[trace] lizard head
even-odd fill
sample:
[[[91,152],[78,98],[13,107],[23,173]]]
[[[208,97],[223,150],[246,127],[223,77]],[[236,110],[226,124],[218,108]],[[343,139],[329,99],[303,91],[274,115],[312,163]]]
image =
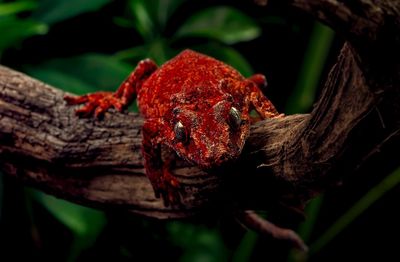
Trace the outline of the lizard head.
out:
[[[170,123],[172,127],[172,140],[169,144],[176,152],[179,156],[205,169],[221,165],[223,163],[235,159],[239,156],[249,132],[249,119],[248,112],[243,105],[234,102],[230,95],[226,95],[209,100],[204,99],[202,104],[196,103],[195,109],[192,104],[182,104],[176,107],[172,111],[172,117]]]

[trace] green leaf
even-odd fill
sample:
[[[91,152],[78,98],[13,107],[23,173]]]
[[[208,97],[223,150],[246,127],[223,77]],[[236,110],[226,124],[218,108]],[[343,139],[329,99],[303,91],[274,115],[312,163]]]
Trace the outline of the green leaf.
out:
[[[26,11],[34,9],[37,5],[37,3],[33,1],[16,1],[18,2],[2,3],[0,5],[0,16],[11,15],[16,14],[23,11]]]
[[[149,50],[148,57],[152,58],[156,63],[160,65],[164,63],[175,55],[168,45],[165,43],[164,39],[161,38],[157,40],[152,42],[149,46]]]
[[[224,62],[230,65],[240,72],[240,73],[246,77],[248,77],[253,74],[253,70],[251,66],[243,56],[239,52],[232,48],[226,46],[220,45],[210,44],[206,45],[198,46],[194,47],[194,49],[202,53],[206,54]]]
[[[117,16],[113,18],[113,23],[119,27],[126,28],[133,28],[135,25],[132,20],[124,17],[118,16]]]
[[[129,74],[134,69],[130,66],[121,62],[114,58],[109,56],[98,54],[89,54],[71,58],[61,59],[55,59],[40,65],[30,66],[25,68],[25,71],[29,74],[45,82],[70,92],[80,94],[102,90],[115,91],[119,85]]]
[[[72,203],[64,200],[59,199],[36,190],[30,190],[34,198],[48,210],[57,220],[68,228],[74,234],[74,238],[70,248],[67,261],[75,261],[82,251],[83,250],[93,245],[106,224],[107,220],[104,212]]]
[[[315,97],[322,70],[326,62],[334,36],[334,32],[329,28],[317,22],[316,22],[311,33],[308,46],[306,50],[302,66],[300,69],[298,79],[292,95],[289,97],[285,112],[289,114],[306,112],[311,107]],[[305,242],[308,242],[316,223],[320,208],[323,202],[323,195],[309,202],[305,211],[307,218],[298,228],[298,232]],[[295,251],[289,255],[288,261],[303,261],[303,253],[299,253]]]
[[[155,61],[159,65],[161,65],[171,58],[176,54],[175,50],[171,49],[162,38],[154,40],[150,43],[145,45],[141,45],[121,51],[115,54],[114,57],[119,60],[132,62],[137,63],[137,62],[146,58],[149,58]]]
[[[300,236],[304,241],[304,242],[308,242],[315,225],[316,224],[318,215],[323,202],[323,195],[320,196],[316,198],[315,198],[308,203],[305,209],[306,217],[307,217],[306,221],[299,226],[298,231],[298,232]]]
[[[328,27],[318,22],[316,22],[312,31],[308,47],[305,53],[303,64],[300,70],[297,82],[293,94],[289,97],[285,112],[288,114],[299,113],[303,113],[310,109],[315,99],[316,92],[321,75],[334,37],[334,31]]]
[[[114,58],[117,58],[115,59],[126,61],[126,60],[133,61],[137,62],[145,58],[151,58],[148,56],[149,50],[149,46],[147,45],[139,45],[128,49],[122,50],[114,54]]]
[[[167,25],[168,20],[172,15],[174,12],[185,0],[159,0],[155,1],[158,2],[157,9],[157,15],[159,23],[160,24],[162,29],[165,29],[166,23]],[[149,3],[153,1],[148,1]]]
[[[83,1],[79,0],[40,0],[38,9],[33,13],[32,17],[37,20],[48,24],[52,24],[74,17],[83,13],[96,11],[105,5],[111,2],[111,0],[87,0]]]
[[[190,262],[199,261],[228,261],[228,251],[220,235],[217,230],[182,222],[175,221],[167,224],[167,229],[170,235],[172,243],[184,250],[180,261],[186,261]]]
[[[251,40],[259,36],[261,32],[261,30],[255,22],[251,18],[240,11],[230,7],[220,6],[222,7],[214,7],[203,10],[191,16],[178,30],[175,37],[204,37],[218,40],[227,44],[233,44],[238,42]]]
[[[236,262],[249,261],[251,260],[251,256],[255,247],[256,243],[258,239],[258,234],[253,231],[247,231],[243,237],[237,248],[233,254],[231,262]]]
[[[13,16],[9,16],[1,19],[0,22],[0,30],[1,34],[0,41],[0,52],[12,46],[26,38],[34,35],[47,33],[48,27],[44,24],[40,23],[30,20],[26,20],[28,19],[23,20]]]
[[[36,200],[37,200],[56,218],[63,224],[67,227],[75,234],[79,236],[88,235],[88,234],[93,235],[93,234],[97,235],[103,228],[106,222],[106,218],[103,212],[72,203],[64,200],[58,199],[52,196],[43,193],[39,191],[35,191],[34,195]]]
[[[361,215],[372,205],[376,202],[385,194],[391,190],[396,186],[400,184],[400,167],[386,177],[378,184],[371,189],[339,218],[336,222],[321,235],[315,242],[310,245],[310,254],[318,252],[320,250],[333,240],[336,236],[346,228],[356,219]]]
[[[307,243],[309,242],[311,235],[317,222],[318,215],[320,210],[323,203],[323,195],[311,200],[307,205],[305,209],[306,220],[300,224],[297,231],[299,235],[304,242]],[[306,261],[305,258],[306,254],[304,252],[294,249],[289,253],[287,262],[301,262]]]
[[[129,2],[129,6],[131,11],[134,18],[135,27],[145,40],[146,41],[151,41],[154,37],[157,31],[158,31],[155,24],[154,23],[154,14],[152,14],[151,10],[147,1],[135,0],[130,0]],[[148,1],[151,2],[153,1]]]
[[[78,94],[90,93],[97,91],[96,87],[90,85],[76,76],[71,75],[65,72],[60,71],[57,69],[53,69],[50,67],[40,65],[37,67],[28,67],[23,70],[30,75],[46,83],[71,93]]]
[[[139,0],[130,0],[129,3],[130,9],[134,17],[135,23],[135,27],[146,41],[150,41],[154,38],[162,34],[167,24],[168,20],[174,12],[185,0],[151,0],[147,1]]]

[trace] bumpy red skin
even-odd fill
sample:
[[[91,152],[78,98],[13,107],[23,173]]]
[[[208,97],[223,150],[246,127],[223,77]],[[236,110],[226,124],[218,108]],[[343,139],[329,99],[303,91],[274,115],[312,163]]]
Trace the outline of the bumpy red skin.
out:
[[[262,118],[275,117],[279,115],[272,103],[263,95],[260,89],[266,86],[265,76],[258,74],[246,79],[235,69],[220,61],[202,54],[189,50],[185,50],[159,68],[151,60],[147,59],[140,62],[135,70],[121,85],[115,93],[102,92],[76,97],[64,97],[69,104],[76,104],[87,103],[84,107],[76,111],[78,115],[88,116],[94,113],[97,116],[102,115],[109,107],[114,107],[120,111],[130,103],[136,95],[139,109],[145,120],[143,128],[143,148],[146,173],[152,184],[158,198],[161,194],[166,205],[179,203],[179,181],[169,172],[172,159],[161,159],[161,151],[160,146],[163,144],[174,150],[180,157],[205,169],[217,166],[227,161],[237,158],[241,151],[249,133],[250,119],[249,112],[254,108]],[[187,139],[183,141],[179,140],[173,129],[178,121],[182,122]],[[239,126],[233,127],[229,115],[232,107],[236,108],[240,115],[241,121]]]

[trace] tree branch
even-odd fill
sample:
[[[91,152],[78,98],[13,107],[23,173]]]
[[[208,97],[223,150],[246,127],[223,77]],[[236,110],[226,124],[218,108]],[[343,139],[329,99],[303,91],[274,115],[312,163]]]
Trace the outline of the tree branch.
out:
[[[165,207],[160,199],[156,199],[151,186],[144,173],[141,149],[141,126],[144,120],[135,113],[123,114],[108,111],[102,121],[91,119],[81,119],[75,116],[73,107],[67,106],[63,100],[64,92],[44,84],[27,76],[4,67],[0,67],[0,155],[2,160],[0,164],[3,171],[47,192],[63,198],[94,206],[123,206],[137,212],[160,218],[189,216],[208,204],[211,194],[218,191],[219,177],[207,174],[194,167],[189,167],[182,163],[178,163],[178,168],[175,172],[185,189],[185,194],[183,198],[184,209]],[[290,119],[282,120],[277,122],[286,122]]]
[[[352,44],[356,44],[360,48],[372,45],[384,39],[390,40],[398,45],[400,40],[398,37],[400,30],[398,26],[400,23],[400,16],[399,18],[400,9],[399,5],[396,1],[388,0],[358,0],[354,1],[332,0],[288,0],[292,5],[312,15],[320,20],[324,23],[330,26],[338,32],[343,33]]]
[[[399,144],[400,116],[400,92],[399,59],[394,58],[399,50],[398,39],[393,36],[380,38],[381,34],[370,34],[371,29],[379,33],[384,28],[393,28],[392,32],[397,33],[400,25],[393,17],[394,12],[399,17],[399,3],[364,1],[351,1],[352,5],[331,1],[292,1],[296,6],[316,15],[336,28],[347,32],[351,42],[344,45],[336,64],[331,70],[320,98],[310,114],[289,116],[279,119],[269,119],[258,123],[252,127],[250,136],[242,153],[235,166],[206,173],[184,163],[178,163],[175,173],[184,187],[182,207],[164,207],[161,200],[155,198],[150,184],[144,174],[141,151],[141,126],[143,121],[139,115],[108,112],[102,121],[75,118],[74,108],[66,106],[63,100],[63,92],[4,67],[0,67],[0,167],[3,172],[54,195],[84,204],[104,208],[121,207],[156,218],[186,217],[211,208],[218,208],[223,203],[237,203],[244,209],[265,207],[267,198],[272,202],[288,201],[291,206],[302,205],[313,196],[363,166],[377,154],[387,150],[387,144]],[[361,14],[367,18],[376,11],[381,15],[356,23],[349,21],[342,11],[348,9],[352,12],[357,8],[366,8]],[[372,48],[369,54],[356,43],[361,39],[366,39],[375,47],[387,45],[386,49]],[[332,4],[338,4],[337,8],[330,12]],[[382,64],[386,56],[387,62]]]

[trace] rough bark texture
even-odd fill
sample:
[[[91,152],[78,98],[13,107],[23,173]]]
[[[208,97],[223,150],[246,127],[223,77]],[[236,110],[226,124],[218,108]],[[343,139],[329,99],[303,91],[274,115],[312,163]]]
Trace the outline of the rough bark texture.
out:
[[[225,203],[239,202],[243,208],[263,207],[266,193],[275,200],[294,199],[298,201],[295,205],[301,205],[311,197],[350,174],[368,162],[374,155],[385,150],[389,144],[399,144],[400,124],[400,56],[400,1],[379,1],[365,0],[351,1],[317,0],[307,1],[295,0],[286,2],[315,16],[343,34],[348,41],[342,49],[336,64],[331,70],[320,98],[310,114],[289,116],[279,119],[268,119],[254,125],[242,155],[235,167],[223,169],[208,174],[180,162],[175,172],[184,186],[183,207],[164,207],[161,200],[155,198],[150,184],[144,174],[140,148],[142,119],[139,115],[109,112],[102,121],[91,119],[78,119],[73,112],[74,108],[66,106],[63,100],[63,92],[4,67],[0,67],[0,168],[4,172],[54,195],[84,204],[106,208],[122,207],[156,218],[186,217],[209,208],[221,206],[221,200]]]

